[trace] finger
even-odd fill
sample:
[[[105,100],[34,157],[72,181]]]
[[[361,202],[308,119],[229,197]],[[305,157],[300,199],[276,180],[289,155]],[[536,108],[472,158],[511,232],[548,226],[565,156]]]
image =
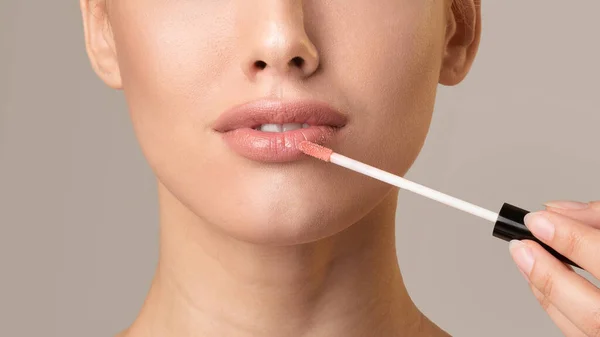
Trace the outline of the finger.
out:
[[[580,276],[555,258],[536,242],[530,241],[512,241],[510,247],[511,254],[516,263],[526,276],[531,284],[542,294],[545,301],[542,305],[547,307],[551,304],[580,330],[588,336],[600,336],[600,290],[584,278]]]
[[[565,336],[570,337],[588,337],[567,318],[534,286],[530,284],[530,287],[534,295],[542,307],[546,312],[555,324],[561,331]]]
[[[597,278],[600,278],[600,265],[597,256],[600,256],[600,231],[575,220],[560,214],[546,211],[542,211],[528,214],[525,218],[525,223],[533,235],[562,255],[568,258],[589,272]]]
[[[530,283],[527,275],[522,271],[520,271],[524,277],[527,281],[530,288],[535,297],[538,301],[544,310],[549,316],[555,324],[565,336],[570,337],[588,337],[580,330],[551,303],[548,298],[543,295],[535,286]],[[571,267],[564,265],[568,268]]]
[[[568,201],[553,201],[545,204],[547,210],[564,215],[578,221],[596,228],[600,228],[600,201],[598,201],[587,203],[583,203]]]

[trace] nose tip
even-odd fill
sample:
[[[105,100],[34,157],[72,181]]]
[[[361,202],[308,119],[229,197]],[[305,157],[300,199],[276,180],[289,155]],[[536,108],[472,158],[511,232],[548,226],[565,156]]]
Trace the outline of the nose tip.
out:
[[[249,58],[245,65],[243,66],[246,74],[250,79],[254,79],[261,74],[265,73],[276,74],[282,76],[292,76],[304,78],[311,76],[319,68],[319,55],[315,46],[310,42],[305,34],[301,34],[305,36],[291,38],[279,39],[279,43],[270,43],[264,47],[264,45],[253,53],[254,57]]]

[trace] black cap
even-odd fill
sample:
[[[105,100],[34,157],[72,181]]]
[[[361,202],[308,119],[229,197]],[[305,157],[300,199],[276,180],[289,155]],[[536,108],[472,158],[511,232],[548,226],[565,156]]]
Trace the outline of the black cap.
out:
[[[530,212],[515,206],[505,203],[499,213],[499,217],[495,224],[493,232],[493,236],[506,241],[517,240],[531,240],[537,242],[551,254],[562,262],[566,263],[578,268],[582,268],[567,258],[563,256],[547,245],[542,242],[534,236],[524,224],[524,216]]]

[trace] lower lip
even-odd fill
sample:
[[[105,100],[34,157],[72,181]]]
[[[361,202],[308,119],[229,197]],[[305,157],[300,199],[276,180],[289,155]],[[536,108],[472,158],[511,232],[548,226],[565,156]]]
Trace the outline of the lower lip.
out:
[[[312,126],[307,128],[290,131],[274,133],[268,132],[264,132],[249,128],[236,129],[223,134],[223,138],[230,148],[238,154],[251,160],[265,162],[287,162],[299,160],[306,157],[298,148],[298,144],[305,140],[319,144],[326,144],[335,134],[337,129],[329,126]]]

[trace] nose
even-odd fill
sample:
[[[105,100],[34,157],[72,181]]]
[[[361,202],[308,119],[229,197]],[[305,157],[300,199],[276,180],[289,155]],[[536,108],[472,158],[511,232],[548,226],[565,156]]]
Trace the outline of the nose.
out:
[[[255,1],[243,1],[254,4],[244,15],[245,19],[240,26],[245,58],[243,59],[242,66],[244,72],[249,79],[253,80],[261,76],[292,76],[300,78],[310,77],[319,67],[319,54],[317,49],[306,32],[302,4],[302,0],[262,0],[260,5],[256,5]]]

